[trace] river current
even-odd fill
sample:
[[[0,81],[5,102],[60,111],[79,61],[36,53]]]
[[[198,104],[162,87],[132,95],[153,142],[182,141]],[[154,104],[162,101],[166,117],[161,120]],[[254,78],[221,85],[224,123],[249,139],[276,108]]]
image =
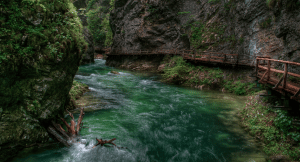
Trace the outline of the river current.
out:
[[[80,143],[76,143],[69,148],[64,147],[61,145],[50,146],[45,148],[34,148],[26,149],[11,161],[54,162],[236,162],[265,161],[265,156],[252,138],[238,126],[237,111],[243,108],[245,97],[241,97],[230,94],[213,91],[201,91],[178,86],[170,85],[159,82],[159,76],[153,74],[137,73],[116,69],[111,67],[105,66],[105,60],[100,60],[96,59],[95,63],[81,66],[74,79],[84,83],[90,87],[90,92],[85,93],[82,100],[88,103],[84,106],[86,112],[83,120],[85,128],[80,131]],[[124,147],[128,149],[121,149],[97,146],[96,148],[92,148],[96,143],[96,138],[108,140],[113,138],[117,138],[114,142],[117,146]],[[117,71],[121,74],[111,74],[111,70]],[[78,113],[73,116],[78,119]]]

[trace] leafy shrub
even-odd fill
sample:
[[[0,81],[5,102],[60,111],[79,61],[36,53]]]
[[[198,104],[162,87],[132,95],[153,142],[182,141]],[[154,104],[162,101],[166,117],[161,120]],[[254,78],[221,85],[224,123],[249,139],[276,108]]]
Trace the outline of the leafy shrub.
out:
[[[202,43],[203,37],[202,39],[203,30],[205,26],[199,22],[196,22],[192,24],[191,29],[191,33],[192,33],[190,38],[191,42],[190,40],[192,46],[195,48],[196,48]]]
[[[237,95],[244,95],[254,87],[254,84],[252,83],[246,82],[248,83],[243,83],[239,81],[236,82],[232,81],[225,81],[225,83],[224,88],[229,91],[235,93]]]
[[[189,72],[193,70],[193,68],[190,64],[186,63],[186,61],[180,56],[175,56],[171,58],[170,63],[168,63],[166,64],[166,68],[164,68],[164,74],[162,75],[164,79],[171,79],[176,82],[182,81],[186,75],[188,75]]]

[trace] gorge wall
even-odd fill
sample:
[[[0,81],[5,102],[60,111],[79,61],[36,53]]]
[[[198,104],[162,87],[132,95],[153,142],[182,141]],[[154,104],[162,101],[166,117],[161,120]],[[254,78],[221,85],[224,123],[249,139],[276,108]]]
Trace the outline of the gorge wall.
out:
[[[74,76],[78,69],[82,55],[87,50],[88,46],[82,34],[82,26],[80,20],[77,16],[76,9],[69,0],[40,0],[38,1],[26,0],[21,1],[15,0],[9,1],[1,1],[0,10],[1,17],[0,20],[1,27],[0,38],[0,135],[0,157],[1,161],[5,161],[14,156],[23,148],[31,146],[34,144],[41,144],[47,142],[51,136],[46,129],[51,125],[51,121],[55,121],[60,117],[64,117],[65,104],[69,102],[68,94],[71,88]]]
[[[300,16],[299,0],[270,0],[268,4],[266,0],[140,0],[115,0],[115,7],[110,16],[110,23],[113,33],[113,37],[112,52],[118,49],[127,50],[152,50],[164,48],[195,49],[201,51],[210,51],[239,54],[239,59],[252,59],[254,62],[256,56],[269,56],[274,59],[286,60],[296,62],[300,62]],[[113,65],[125,64],[121,58],[109,56],[107,59],[107,65]],[[300,69],[292,66],[289,70],[295,73],[299,73]],[[276,65],[277,69],[283,69],[282,65]]]

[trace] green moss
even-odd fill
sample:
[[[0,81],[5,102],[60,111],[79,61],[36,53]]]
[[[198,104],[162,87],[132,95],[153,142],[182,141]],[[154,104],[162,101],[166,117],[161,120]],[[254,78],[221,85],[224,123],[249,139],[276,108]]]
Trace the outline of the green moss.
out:
[[[83,95],[84,92],[88,91],[88,86],[85,84],[74,80],[71,88],[70,92],[69,92],[71,99],[75,100],[79,98],[82,94]]]
[[[68,0],[54,0],[50,1],[46,0],[24,0],[22,1],[12,0],[1,4],[0,9],[2,15],[1,20],[0,39],[1,37],[0,50],[0,68],[2,72],[6,70],[18,70],[17,67],[21,64],[38,68],[40,64],[47,60],[54,60],[72,56],[75,53],[81,54],[83,50],[85,50],[87,45],[81,33],[82,29],[79,17],[78,19],[74,5]]]

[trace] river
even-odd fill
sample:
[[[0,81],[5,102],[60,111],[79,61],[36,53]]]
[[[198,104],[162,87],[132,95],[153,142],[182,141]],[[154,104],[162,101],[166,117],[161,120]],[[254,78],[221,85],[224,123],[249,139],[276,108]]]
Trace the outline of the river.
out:
[[[75,79],[88,85],[91,91],[84,94],[83,99],[90,102],[84,106],[86,111],[83,121],[85,127],[80,131],[81,143],[75,143],[72,147],[68,148],[59,145],[43,148],[35,148],[26,149],[11,161],[54,162],[171,162],[240,162],[265,161],[265,156],[252,137],[242,130],[238,124],[237,111],[243,107],[245,101],[245,97],[236,96],[232,94],[213,91],[201,91],[159,82],[159,76],[153,74],[137,73],[116,69],[111,67],[105,66],[105,60],[100,60],[96,59],[94,64],[80,66]],[[97,146],[96,148],[92,148],[96,143],[95,138],[108,140],[113,138],[117,138],[115,144],[122,147],[127,147],[127,149],[121,149]],[[111,70],[118,71],[119,75],[110,73]],[[76,120],[79,114],[74,114]]]

